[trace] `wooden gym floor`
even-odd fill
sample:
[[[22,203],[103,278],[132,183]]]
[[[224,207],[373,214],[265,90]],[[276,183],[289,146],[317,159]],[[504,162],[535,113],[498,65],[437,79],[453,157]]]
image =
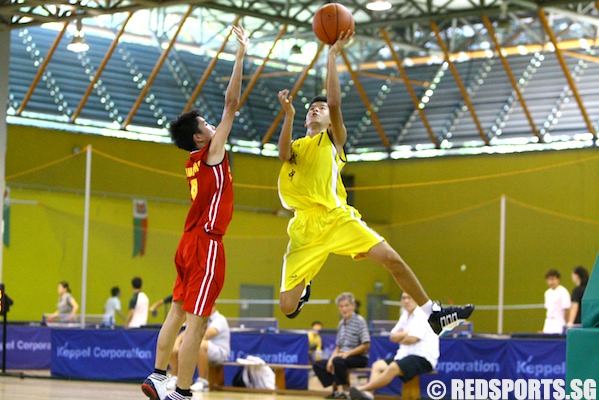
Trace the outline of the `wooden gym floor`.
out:
[[[98,382],[61,380],[42,377],[26,376],[22,379],[18,376],[0,375],[0,399],[13,400],[61,400],[65,399],[72,400],[123,400],[132,399],[143,400],[148,400],[141,391],[139,384]],[[281,395],[257,393],[227,392],[220,391],[216,392],[194,393],[194,400],[299,400],[309,398],[319,398],[305,395],[293,395],[289,394]]]

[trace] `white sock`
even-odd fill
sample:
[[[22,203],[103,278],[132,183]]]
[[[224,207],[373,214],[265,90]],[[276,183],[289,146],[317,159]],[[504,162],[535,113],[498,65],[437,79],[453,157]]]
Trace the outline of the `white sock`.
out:
[[[430,317],[433,311],[433,304],[432,300],[429,299],[426,303],[420,306],[420,307],[425,313],[427,317]]]

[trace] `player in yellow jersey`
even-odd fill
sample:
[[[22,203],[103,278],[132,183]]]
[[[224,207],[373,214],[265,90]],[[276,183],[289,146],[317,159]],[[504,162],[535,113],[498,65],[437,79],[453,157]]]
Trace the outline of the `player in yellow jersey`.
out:
[[[290,238],[284,258],[280,294],[280,309],[290,318],[295,318],[310,297],[310,284],[330,253],[350,256],[356,259],[369,257],[383,265],[392,275],[399,286],[413,298],[429,317],[434,330],[438,333],[444,332],[470,316],[475,306],[443,308],[430,300],[414,273],[394,249],[379,235],[362,221],[358,211],[346,203],[347,194],[341,178],[341,171],[347,159],[344,150],[347,134],[341,111],[341,91],[336,62],[338,54],[351,39],[351,35],[341,33],[337,41],[329,47],[328,60],[327,97],[317,96],[311,101],[305,118],[306,136],[292,141],[292,129],[295,112],[289,90],[282,90],[277,94],[285,116],[278,143],[280,160],[284,161],[278,180],[279,196],[284,207],[294,211],[294,217],[289,221],[288,231]]]

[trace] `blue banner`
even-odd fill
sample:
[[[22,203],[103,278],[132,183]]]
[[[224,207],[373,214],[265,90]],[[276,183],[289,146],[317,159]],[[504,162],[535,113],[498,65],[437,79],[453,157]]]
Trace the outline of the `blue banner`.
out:
[[[238,358],[244,358],[250,355],[259,357],[267,363],[282,364],[297,364],[304,365],[308,364],[308,340],[307,335],[290,334],[258,333],[233,333],[231,336],[231,353],[229,361],[234,361]],[[286,383],[286,387],[292,389],[307,389],[308,385],[308,370],[294,370],[290,369],[285,371]],[[240,367],[225,367],[225,385],[231,386],[234,375],[236,374]]]
[[[566,343],[563,339],[557,340],[530,339],[526,340],[513,340],[508,349],[510,353],[509,357],[511,361],[504,372],[505,378],[520,379],[565,379],[566,373]],[[510,373],[514,373],[514,377],[509,376]]]
[[[28,369],[32,370],[43,369],[50,369],[50,358],[51,350],[50,329],[46,328],[12,325],[7,325],[6,362],[6,369]],[[3,332],[0,328],[0,344],[3,339]],[[2,356],[2,346],[0,345],[0,361]]]
[[[142,381],[154,368],[155,351],[158,334],[158,330],[108,330],[78,329],[52,329],[51,340],[52,340],[51,371],[51,376],[95,380],[124,381]]]
[[[512,339],[506,340],[484,339],[440,339],[440,357],[436,368],[437,374],[424,375],[420,377],[421,392],[426,393],[427,384],[434,380],[441,380],[447,387],[451,387],[451,379],[469,379],[478,378],[487,380],[495,378],[500,379],[565,379],[566,342],[562,339]],[[382,358],[388,358],[394,356],[398,346],[390,341],[387,337],[373,336],[370,351],[370,363]],[[401,393],[402,382],[397,378],[389,386],[380,389],[377,393],[397,395]]]
[[[154,367],[155,349],[158,330],[125,330],[65,329],[9,325],[7,333],[7,369],[50,369],[53,376],[80,379],[117,381],[142,381]],[[566,367],[566,341],[562,339],[487,339],[443,338],[440,342],[441,357],[436,368],[437,374],[422,376],[420,380],[422,393],[426,393],[426,386],[433,380],[439,380],[450,386],[451,379],[565,379]],[[251,355],[257,356],[270,363],[309,365],[307,334],[289,334],[232,332],[231,338],[231,361]],[[369,365],[379,359],[394,357],[398,345],[391,342],[387,336],[372,336]],[[286,370],[287,388],[306,389],[308,382],[308,370]],[[335,345],[335,335],[323,334],[323,357],[328,358]],[[401,393],[402,383],[396,378],[389,386],[380,389],[378,393],[397,395]],[[225,384],[230,385],[237,368],[225,367]]]

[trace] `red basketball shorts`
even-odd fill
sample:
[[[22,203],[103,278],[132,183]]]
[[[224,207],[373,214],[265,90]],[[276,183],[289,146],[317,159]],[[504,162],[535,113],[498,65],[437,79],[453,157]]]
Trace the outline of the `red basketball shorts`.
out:
[[[205,233],[201,228],[190,232],[185,232],[178,246],[175,258],[177,273],[173,294],[173,301],[182,301],[184,311],[203,316],[209,316],[213,306],[223,286],[225,274],[225,255],[222,237]]]

